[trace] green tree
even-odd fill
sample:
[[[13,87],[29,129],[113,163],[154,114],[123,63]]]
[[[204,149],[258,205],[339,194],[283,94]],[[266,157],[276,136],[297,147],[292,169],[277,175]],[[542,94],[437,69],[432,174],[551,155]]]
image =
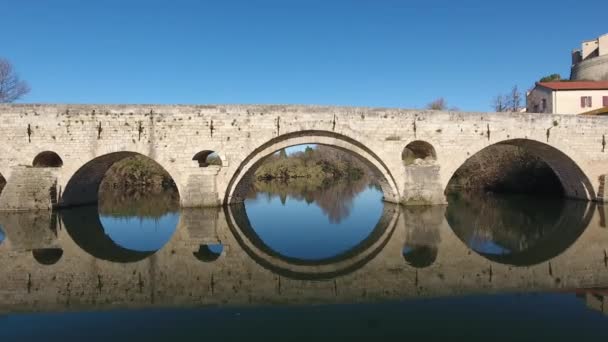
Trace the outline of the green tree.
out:
[[[561,81],[562,79],[560,74],[552,74],[541,78],[540,81],[541,82],[550,82]]]

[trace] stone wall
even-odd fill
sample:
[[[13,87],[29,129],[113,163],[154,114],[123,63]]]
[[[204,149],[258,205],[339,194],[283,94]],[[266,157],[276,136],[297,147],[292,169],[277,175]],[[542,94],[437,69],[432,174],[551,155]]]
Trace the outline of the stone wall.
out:
[[[469,158],[484,148],[501,142],[534,149],[534,154],[547,161],[559,176],[569,197],[595,199],[599,188],[599,179],[608,169],[608,156],[605,150],[608,118],[565,115],[547,115],[512,113],[474,113],[350,107],[225,105],[220,106],[128,105],[38,105],[0,104],[0,172],[11,184],[15,167],[31,165],[35,157],[43,151],[53,151],[63,159],[63,166],[56,171],[58,204],[66,206],[96,201],[99,182],[105,171],[114,161],[135,154],[145,155],[160,164],[172,177],[179,191],[182,206],[201,206],[241,200],[238,183],[247,181],[250,172],[263,157],[281,148],[298,144],[326,144],[354,153],[362,157],[380,178],[386,201],[407,202],[413,189],[427,196],[428,202],[438,202],[454,172]],[[434,190],[418,191],[401,158],[405,146],[416,140],[428,142],[436,151]],[[222,160],[222,167],[200,167],[194,156],[201,151],[216,151]],[[32,209],[31,200],[25,200],[12,208]]]
[[[572,66],[570,79],[580,81],[584,80],[591,81],[608,81],[608,55],[604,55],[588,59],[581,62],[577,64]]]

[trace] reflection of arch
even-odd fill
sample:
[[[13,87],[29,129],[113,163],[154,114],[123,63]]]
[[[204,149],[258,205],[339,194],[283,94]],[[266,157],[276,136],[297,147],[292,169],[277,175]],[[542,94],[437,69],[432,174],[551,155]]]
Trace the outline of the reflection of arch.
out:
[[[33,257],[39,264],[44,265],[52,265],[57,263],[61,258],[63,254],[63,250],[60,248],[44,248],[40,249],[34,249],[32,252]]]
[[[513,139],[499,142],[490,146],[505,145],[519,147],[543,160],[553,171],[558,178],[562,185],[565,197],[571,198],[591,200],[595,199],[595,191],[592,184],[587,176],[572,158],[563,152],[552,146],[538,141],[527,139]],[[450,178],[448,184],[444,184],[446,193],[449,187],[449,182],[453,180],[454,175],[470,161],[473,156],[471,156],[455,170],[449,174]],[[488,145],[474,154],[474,156],[489,147]]]
[[[198,251],[192,254],[199,260],[205,262],[211,262],[217,260],[221,255],[223,251],[223,245],[219,244],[207,244],[203,245],[200,245]]]
[[[51,151],[45,151],[38,154],[34,159],[32,163],[33,167],[48,167],[57,168],[63,166],[63,161],[60,156],[56,153]]]
[[[433,161],[437,159],[437,155],[434,147],[429,143],[425,141],[417,140],[412,142],[411,142],[406,146],[402,152],[402,159],[405,165],[409,165],[413,164],[416,159],[421,159],[425,161]]]
[[[392,235],[399,215],[398,206],[391,204],[385,204],[383,214],[372,233],[363,241],[359,245],[344,253],[331,258],[317,261],[304,260],[283,256],[270,249],[256,234],[247,216],[245,206],[241,203],[223,207],[229,226],[242,248],[260,265],[272,271],[285,276],[297,279],[325,279],[349,273],[360,268],[375,257],[384,247]]]
[[[595,208],[595,203],[589,202],[556,199],[539,201],[533,199],[526,201],[524,197],[509,198],[504,196],[498,197],[458,197],[450,200],[446,214],[448,223],[456,235],[468,246],[480,255],[494,262],[519,266],[530,266],[547,261],[561,254],[574,244],[587,227],[593,215]],[[476,250],[471,245],[477,242],[476,236],[490,239],[493,246],[505,247],[508,252],[492,253]]]
[[[122,151],[124,152],[116,152],[100,156],[95,158],[84,165],[74,173],[67,184],[61,198],[60,206],[65,207],[79,205],[94,204],[98,202],[98,194],[100,185],[108,169],[115,163],[123,159],[137,155],[144,156],[135,152]],[[153,159],[146,157],[150,160],[156,163]]]
[[[417,268],[423,268],[431,266],[435,261],[437,259],[438,251],[436,246],[412,246],[406,245],[403,249],[403,256],[407,263],[411,266]]]
[[[369,166],[376,176],[384,193],[384,200],[392,202],[399,202],[399,192],[394,178],[386,165],[374,152],[359,142],[351,138],[334,132],[322,131],[311,131],[289,133],[272,139],[254,150],[239,166],[229,182],[225,193],[224,204],[241,202],[245,197],[249,189],[250,182],[257,167],[262,164],[267,157],[280,150],[291,146],[308,144],[327,145],[351,153]]]
[[[199,167],[207,167],[213,165],[222,167],[222,162],[220,157],[216,152],[208,150],[204,150],[197,153],[192,159],[198,161],[199,165]]]
[[[0,172],[0,194],[1,194],[3,190],[6,185],[6,180]]]
[[[130,250],[123,247],[114,242],[109,236],[105,234],[104,229],[101,223],[98,211],[95,206],[85,206],[61,211],[61,218],[68,233],[72,239],[82,250],[96,258],[113,262],[125,263],[136,262],[144,259],[155,253],[146,250],[146,252]]]

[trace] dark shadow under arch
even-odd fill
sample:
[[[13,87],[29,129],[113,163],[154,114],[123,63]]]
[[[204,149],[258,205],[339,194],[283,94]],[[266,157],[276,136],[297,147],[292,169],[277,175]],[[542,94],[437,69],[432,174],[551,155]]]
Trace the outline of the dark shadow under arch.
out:
[[[60,196],[59,207],[68,207],[95,204],[98,202],[99,190],[100,185],[107,171],[117,162],[126,158],[137,156],[142,156],[158,164],[157,162],[150,158],[139,153],[127,151],[117,152],[99,156],[88,162],[75,172],[68,182],[63,192]],[[166,169],[162,169],[168,173]]]
[[[34,158],[32,163],[33,167],[47,168],[58,168],[63,166],[63,161],[61,157],[56,153],[52,151],[45,151],[40,153]]]
[[[7,183],[7,182],[3,175],[0,172],[0,194],[1,194],[3,190]]]
[[[369,154],[381,165],[384,170],[380,170],[370,161],[355,152],[339,146],[331,145],[327,145],[353,155],[358,158],[369,167],[376,176],[385,194],[389,191],[389,187],[398,197],[398,191],[395,185],[395,189],[389,184],[396,184],[395,180],[386,164],[370,149],[358,141],[346,136],[334,132],[313,130],[307,130],[296,132],[288,133],[274,138],[263,144],[254,150],[241,162],[228,183],[223,202],[226,205],[230,204],[230,197],[235,194],[241,194],[237,197],[243,198],[249,188],[248,182],[252,179],[254,173],[258,166],[262,164],[272,153],[268,153],[252,165],[243,174],[243,170],[249,163],[253,159],[259,155],[265,150],[277,144],[290,139],[308,137],[312,138],[310,144],[320,144],[314,141],[314,137],[320,137],[338,139],[357,147]],[[240,182],[235,184],[242,173],[243,175]],[[294,145],[299,145],[303,143],[298,143]]]
[[[146,251],[144,252],[127,249],[114,242],[109,236],[105,234],[103,226],[101,222],[97,207],[93,206],[82,206],[84,207],[72,208],[69,210],[62,210],[60,214],[66,230],[74,242],[83,250],[90,255],[98,259],[120,263],[128,263],[140,261],[154,254],[156,252]]]
[[[63,250],[60,248],[43,248],[41,249],[34,249],[32,252],[33,257],[39,264],[49,266],[47,265],[52,265],[57,263],[61,258],[63,254]]]
[[[214,151],[209,150],[205,150],[197,153],[193,158],[193,160],[197,161],[199,163],[199,167],[206,167],[214,165],[222,167],[222,163],[221,159],[218,154]]]
[[[550,145],[535,140],[525,139],[513,139],[503,141],[497,143],[486,147],[467,159],[452,175],[444,190],[446,194],[450,192],[454,189],[457,178],[464,178],[468,177],[472,179],[483,176],[483,170],[478,167],[479,162],[475,158],[481,158],[488,159],[488,164],[492,166],[496,165],[500,165],[501,160],[500,156],[493,154],[484,157],[484,152],[492,148],[504,146],[511,147],[515,147],[534,157],[538,158],[548,166],[559,182],[560,189],[555,190],[563,190],[563,196],[569,198],[578,199],[595,200],[596,194],[592,184],[580,167],[565,153]],[[474,170],[473,172],[465,171],[468,168]],[[476,176],[474,172],[482,172]],[[456,186],[457,190],[467,190],[465,189],[460,189]]]

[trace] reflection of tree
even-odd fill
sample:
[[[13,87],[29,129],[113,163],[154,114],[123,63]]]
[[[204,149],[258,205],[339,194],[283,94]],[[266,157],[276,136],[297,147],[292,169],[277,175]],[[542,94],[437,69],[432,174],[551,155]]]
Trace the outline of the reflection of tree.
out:
[[[563,209],[564,201],[560,199],[552,200],[548,199],[540,200],[526,196],[461,195],[459,198],[451,197],[448,213],[455,222],[452,227],[463,241],[467,242],[471,247],[479,246],[489,242],[513,252],[518,252],[528,249],[552,231],[557,225]]]
[[[176,190],[172,188],[164,189],[151,189],[143,187],[119,188],[115,188],[102,184],[99,194],[99,213],[103,215],[116,217],[135,216],[143,218],[159,218],[170,212],[175,212],[179,210],[179,195]]]
[[[523,195],[471,195],[450,196],[446,217],[449,224],[459,238],[475,251],[494,261],[514,265],[531,265],[546,261],[560,254],[575,242],[588,225],[595,208],[584,201],[571,201],[560,199],[537,198]]]
[[[354,198],[368,187],[370,180],[370,176],[364,176],[357,180],[342,180],[335,182],[325,182],[321,179],[314,178],[310,179],[303,178],[297,179],[292,179],[287,182],[275,180],[273,181],[256,181],[247,197],[253,199],[263,197],[270,199],[277,197],[281,198],[282,203],[285,203],[287,198],[291,198],[309,203],[316,203],[329,218],[331,223],[339,223],[345,218],[349,216],[352,208]]]

